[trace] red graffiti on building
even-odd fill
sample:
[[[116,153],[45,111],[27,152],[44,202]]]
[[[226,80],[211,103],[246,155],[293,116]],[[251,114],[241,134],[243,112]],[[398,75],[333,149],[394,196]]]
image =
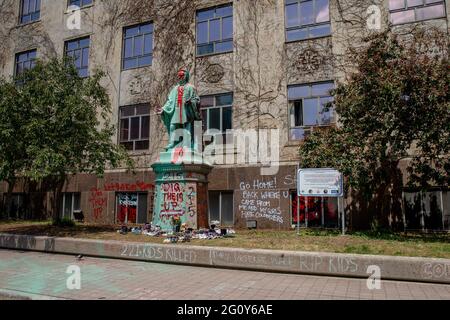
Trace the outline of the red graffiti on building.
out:
[[[137,181],[136,183],[108,183],[104,185],[104,190],[107,191],[130,191],[134,192],[139,191],[153,191],[155,187],[153,184],[149,184],[142,182]]]
[[[90,205],[91,204],[93,212],[93,216],[95,220],[98,220],[103,214],[103,212],[107,205],[107,197],[105,196],[104,195],[102,191],[96,188],[92,188],[91,191],[89,201]]]

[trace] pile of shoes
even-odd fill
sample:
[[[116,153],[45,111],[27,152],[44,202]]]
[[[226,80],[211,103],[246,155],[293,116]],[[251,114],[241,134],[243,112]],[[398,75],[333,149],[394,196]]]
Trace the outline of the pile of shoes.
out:
[[[233,237],[236,233],[233,229],[227,228],[222,228],[219,226],[219,222],[214,222],[209,229],[194,230],[185,224],[181,226],[180,232],[171,231],[167,232],[162,231],[161,226],[155,226],[151,223],[147,223],[142,227],[134,227],[130,228],[124,225],[117,232],[123,235],[130,233],[137,235],[143,235],[153,237],[161,237],[165,238],[164,243],[184,243],[189,242],[193,239],[204,240],[212,240],[216,239]]]
[[[132,228],[131,233],[133,233],[135,235],[142,235],[143,231],[142,232],[142,228],[138,227],[134,227],[136,228]]]
[[[126,226],[121,226],[120,230],[119,230],[116,232],[122,234],[120,235],[125,235],[129,233],[127,232],[131,232],[131,229]]]

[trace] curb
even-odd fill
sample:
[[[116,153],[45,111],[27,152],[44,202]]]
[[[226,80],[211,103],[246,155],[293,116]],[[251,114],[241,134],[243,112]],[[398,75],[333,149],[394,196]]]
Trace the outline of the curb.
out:
[[[166,245],[130,242],[93,240],[66,238],[41,237],[18,235],[0,234],[0,248],[6,249],[97,257],[196,266],[259,271],[352,278],[369,278],[373,273],[373,266],[379,267],[381,274],[381,279],[446,284],[450,284],[450,259],[442,259],[343,254],[265,250],[258,249],[254,250],[227,248],[188,246]]]
[[[12,290],[2,289],[0,289],[0,296],[0,300],[2,300],[1,298],[6,298],[6,300],[17,301],[27,301],[34,300],[38,301],[43,300],[41,301],[58,300],[65,300],[65,299],[47,296],[24,292]]]

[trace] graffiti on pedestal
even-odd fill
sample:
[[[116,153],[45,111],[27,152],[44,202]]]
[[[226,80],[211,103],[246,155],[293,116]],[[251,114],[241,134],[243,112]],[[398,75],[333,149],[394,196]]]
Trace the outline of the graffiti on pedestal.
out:
[[[182,223],[186,223],[190,227],[195,228],[197,224],[197,191],[195,183],[175,182],[165,182],[160,185],[157,194],[158,199],[157,204],[157,208],[159,211],[159,221],[156,222],[166,229],[171,225],[173,219],[180,219]]]
[[[161,215],[160,215],[163,220],[168,220],[172,218],[181,218],[185,213],[183,206],[184,199],[183,190],[181,183],[177,182],[172,183],[163,183],[161,186],[163,200],[162,202]]]

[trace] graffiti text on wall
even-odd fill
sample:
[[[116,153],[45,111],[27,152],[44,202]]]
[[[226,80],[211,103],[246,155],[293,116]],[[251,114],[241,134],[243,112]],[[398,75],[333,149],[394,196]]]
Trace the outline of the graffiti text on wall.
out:
[[[90,193],[89,202],[91,205],[92,210],[94,219],[97,220],[101,218],[105,209],[107,205],[107,197],[103,194],[102,190],[100,190],[97,188],[92,188]]]
[[[182,185],[178,182],[172,183],[163,183],[161,187],[163,199],[162,204],[161,213],[161,217],[166,219],[170,219],[172,217],[179,217],[184,215],[185,211],[183,208],[183,204],[184,198]]]
[[[251,182],[241,182],[240,186],[241,200],[238,208],[242,218],[247,219],[266,219],[281,224],[284,222],[281,211],[280,202],[282,196],[281,192],[277,189],[277,180],[275,177],[274,179],[261,181],[261,180],[256,179]]]
[[[154,190],[154,186],[153,184],[149,184],[142,182],[137,181],[136,183],[105,183],[104,188],[105,191],[127,191],[131,192],[144,191],[152,191]]]

